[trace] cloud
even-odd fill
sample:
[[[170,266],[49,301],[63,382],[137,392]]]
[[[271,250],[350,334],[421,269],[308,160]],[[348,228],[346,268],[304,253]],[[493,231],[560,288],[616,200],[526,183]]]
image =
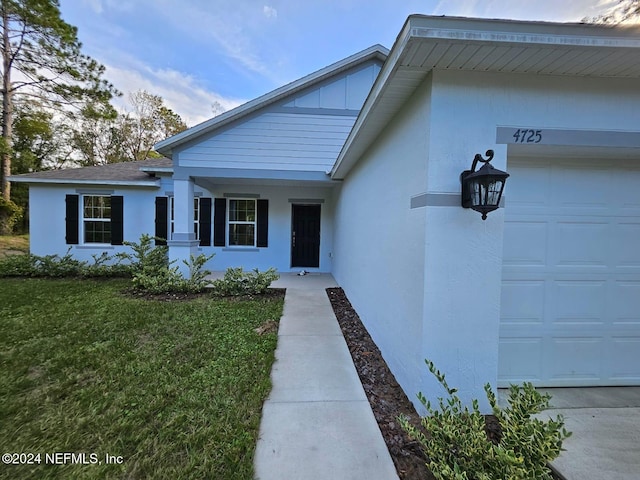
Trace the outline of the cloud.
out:
[[[280,71],[272,67],[278,63],[283,51],[276,40],[276,24],[272,21],[265,22],[265,18],[276,19],[278,12],[274,7],[266,5],[261,8],[252,1],[237,0],[232,8],[223,8],[202,2],[175,2],[167,0],[156,0],[145,5],[161,18],[166,31],[174,30],[189,38],[192,43],[206,44],[210,50],[215,50],[228,58],[230,62],[238,64],[243,69],[250,73],[256,73],[268,80],[274,85],[280,85],[283,81]]]
[[[133,10],[134,4],[129,1],[121,0],[82,0],[84,4],[88,5],[95,13],[99,15],[105,12],[105,10],[113,10],[119,12],[128,12]]]
[[[83,0],[83,4],[84,3],[90,7],[95,13],[99,14],[103,13],[104,9],[103,4],[101,0]]]
[[[504,0],[440,0],[434,10],[433,14],[442,15],[511,19],[518,20],[558,21],[576,22],[585,17],[594,16],[602,13],[603,5],[618,1],[616,0],[564,0],[560,2],[556,0],[541,0],[526,2],[516,2]]]
[[[263,8],[263,13],[265,17],[270,18],[277,18],[277,13],[278,13],[276,9],[270,6],[265,5]]]
[[[114,105],[122,110],[128,107],[128,95],[139,90],[145,90],[152,94],[161,96],[169,108],[179,115],[190,126],[200,123],[214,116],[214,105],[219,105],[227,111],[245,102],[244,100],[228,98],[222,96],[205,88],[199,80],[192,76],[173,69],[156,69],[136,62],[136,66],[132,66],[132,58],[125,62],[118,62],[118,65],[106,63],[108,77],[123,93],[122,97],[114,100]]]

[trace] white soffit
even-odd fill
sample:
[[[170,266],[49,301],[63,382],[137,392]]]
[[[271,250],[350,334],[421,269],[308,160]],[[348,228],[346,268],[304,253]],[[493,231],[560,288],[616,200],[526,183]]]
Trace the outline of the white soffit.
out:
[[[429,73],[434,70],[472,71],[549,75],[640,78],[640,29],[635,27],[512,21],[414,15],[408,18],[391,51],[331,172],[333,178],[342,179]]]

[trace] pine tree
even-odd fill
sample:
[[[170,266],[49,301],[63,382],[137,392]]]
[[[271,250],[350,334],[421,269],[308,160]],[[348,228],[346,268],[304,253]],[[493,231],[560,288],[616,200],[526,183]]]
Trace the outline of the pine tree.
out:
[[[2,142],[0,146],[1,167],[0,176],[0,233],[10,233],[9,213],[12,209],[8,177],[11,173],[13,133],[14,102],[19,95],[34,97],[48,108],[62,112],[70,112],[89,102],[95,102],[106,105],[117,92],[112,85],[102,78],[104,67],[89,57],[81,53],[82,46],[77,37],[77,28],[62,20],[58,0],[0,0],[0,50],[2,57]]]

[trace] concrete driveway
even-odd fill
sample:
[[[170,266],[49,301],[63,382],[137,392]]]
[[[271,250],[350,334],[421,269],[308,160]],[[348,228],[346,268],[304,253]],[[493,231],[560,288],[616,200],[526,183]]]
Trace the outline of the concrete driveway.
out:
[[[558,413],[564,416],[567,429],[574,434],[562,444],[566,450],[552,465],[566,480],[636,480],[640,479],[640,387],[608,387],[606,388],[562,388],[540,389],[541,393],[547,392],[552,395],[551,404],[553,408],[543,413],[555,417]]]

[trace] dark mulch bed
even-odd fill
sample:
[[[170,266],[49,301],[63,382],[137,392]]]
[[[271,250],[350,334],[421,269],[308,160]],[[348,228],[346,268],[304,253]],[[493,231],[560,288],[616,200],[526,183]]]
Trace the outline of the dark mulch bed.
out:
[[[404,480],[435,480],[426,465],[427,460],[416,441],[411,440],[398,423],[397,417],[402,414],[410,418],[411,422],[416,425],[420,423],[419,418],[413,406],[389,369],[376,345],[371,338],[341,288],[328,288],[327,292],[369,401],[400,478]]]
[[[436,480],[426,465],[427,459],[417,443],[409,438],[397,421],[398,416],[403,415],[409,418],[412,424],[420,426],[420,417],[391,372],[376,345],[373,341],[341,288],[328,288],[327,293],[349,349],[362,384],[380,429],[396,468],[399,478],[403,480]],[[498,442],[500,438],[500,425],[494,416],[486,416],[486,432],[491,441]],[[562,480],[562,477],[553,472],[555,480]]]

